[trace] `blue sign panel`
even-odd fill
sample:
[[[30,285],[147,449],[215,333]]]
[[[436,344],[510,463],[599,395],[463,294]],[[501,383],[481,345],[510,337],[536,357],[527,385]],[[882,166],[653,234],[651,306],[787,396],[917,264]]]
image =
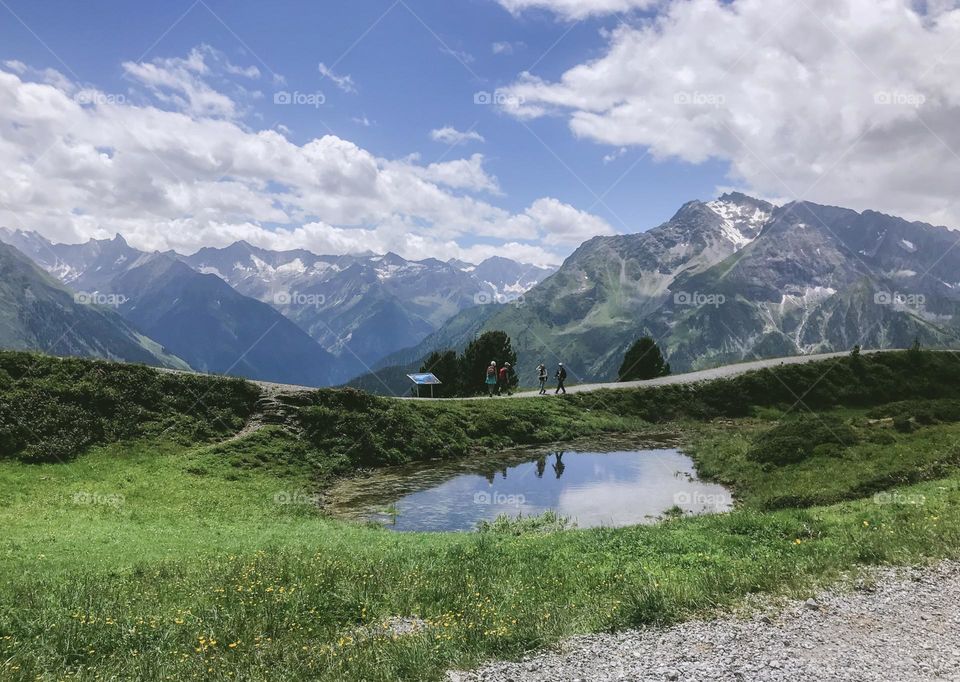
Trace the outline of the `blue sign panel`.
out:
[[[433,373],[423,373],[419,374],[411,374],[407,375],[416,385],[439,385],[442,383]]]

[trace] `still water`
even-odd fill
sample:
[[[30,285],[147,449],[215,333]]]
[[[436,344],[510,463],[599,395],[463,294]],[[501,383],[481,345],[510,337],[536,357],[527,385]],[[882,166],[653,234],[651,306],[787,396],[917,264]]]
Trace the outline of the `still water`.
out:
[[[376,520],[397,531],[472,531],[480,520],[494,520],[498,515],[529,516],[552,510],[572,520],[578,528],[623,526],[655,522],[665,511],[676,506],[686,513],[717,513],[732,507],[732,496],[723,486],[698,480],[691,459],[674,449],[604,452],[559,451],[535,455],[516,453],[492,460],[398,467],[347,483],[331,496],[330,510],[336,515]]]

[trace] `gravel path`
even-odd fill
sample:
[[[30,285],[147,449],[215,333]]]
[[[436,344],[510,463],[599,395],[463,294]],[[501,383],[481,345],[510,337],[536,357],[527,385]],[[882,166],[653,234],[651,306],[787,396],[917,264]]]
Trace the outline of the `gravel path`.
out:
[[[590,392],[605,389],[617,389],[693,383],[721,378],[736,376],[750,371],[787,364],[803,364],[847,356],[849,352],[832,353],[781,357],[733,364],[710,369],[669,376],[651,380],[570,385],[566,387],[568,393]],[[267,395],[273,396],[317,390],[310,387],[247,379],[251,383],[260,386]],[[538,397],[538,391],[518,392],[508,397],[515,398]],[[165,368],[154,368],[163,372],[186,374],[201,374],[203,373]],[[490,400],[485,396],[471,398],[452,398],[439,400]],[[895,351],[899,349],[884,349],[882,350],[863,350],[863,354]],[[548,384],[548,395],[553,395],[555,388],[555,380],[552,387]],[[417,398],[409,396],[397,396],[397,399],[416,400]]]
[[[566,387],[568,393],[589,392],[606,389],[630,388],[692,383],[736,376],[750,371],[783,365],[802,364],[849,356],[849,351],[843,352],[794,356],[758,360],[727,365],[714,368],[648,380],[624,382],[581,384]],[[513,397],[534,397],[538,395],[537,391],[516,393]],[[897,349],[887,349],[883,350],[862,350],[863,355],[872,353],[889,352]],[[553,395],[557,382],[553,380],[553,387],[548,382],[549,394]]]
[[[776,611],[756,613],[744,619],[729,617],[713,621],[695,621],[668,628],[653,628],[616,634],[576,638],[561,645],[557,651],[539,654],[518,663],[498,663],[471,673],[451,672],[447,678],[452,682],[509,681],[515,682],[554,681],[670,680],[793,681],[847,680],[868,681],[960,680],[960,562],[945,562],[927,569],[885,569],[876,572],[868,582],[860,581],[854,589],[830,591],[806,602],[790,602]]]

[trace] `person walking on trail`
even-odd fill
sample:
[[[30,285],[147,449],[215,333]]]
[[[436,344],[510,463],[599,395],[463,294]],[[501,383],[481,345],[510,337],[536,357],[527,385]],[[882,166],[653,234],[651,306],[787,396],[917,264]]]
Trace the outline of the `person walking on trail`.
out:
[[[561,393],[566,394],[566,392],[564,384],[567,377],[567,372],[562,362],[558,364],[558,368],[556,372],[555,377],[557,381],[557,387],[555,394]]]
[[[500,368],[499,372],[498,395],[501,395],[505,390],[509,395],[509,372],[511,366],[509,362],[505,362],[503,366]]]
[[[485,383],[488,391],[488,397],[493,397],[494,391],[497,387],[497,369],[495,361],[491,361],[488,367],[487,366]]]
[[[548,377],[546,365],[541,362],[537,368],[538,373],[539,389],[539,395],[544,395],[547,393],[546,388],[546,384]]]

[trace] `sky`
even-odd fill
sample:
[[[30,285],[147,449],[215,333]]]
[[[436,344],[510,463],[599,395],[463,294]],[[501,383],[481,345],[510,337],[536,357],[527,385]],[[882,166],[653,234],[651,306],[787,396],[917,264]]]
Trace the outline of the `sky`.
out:
[[[809,200],[960,227],[960,10],[955,0],[391,0],[243,3],[226,0],[168,0],[157,2],[0,0],[0,224],[71,243],[122,233],[134,247],[189,252],[242,239],[267,248],[306,248],[319,253],[392,252],[411,258],[458,258],[474,262],[495,254],[539,264],[556,264],[592,236],[645,231],[669,219],[683,203],[735,189],[778,202]]]

